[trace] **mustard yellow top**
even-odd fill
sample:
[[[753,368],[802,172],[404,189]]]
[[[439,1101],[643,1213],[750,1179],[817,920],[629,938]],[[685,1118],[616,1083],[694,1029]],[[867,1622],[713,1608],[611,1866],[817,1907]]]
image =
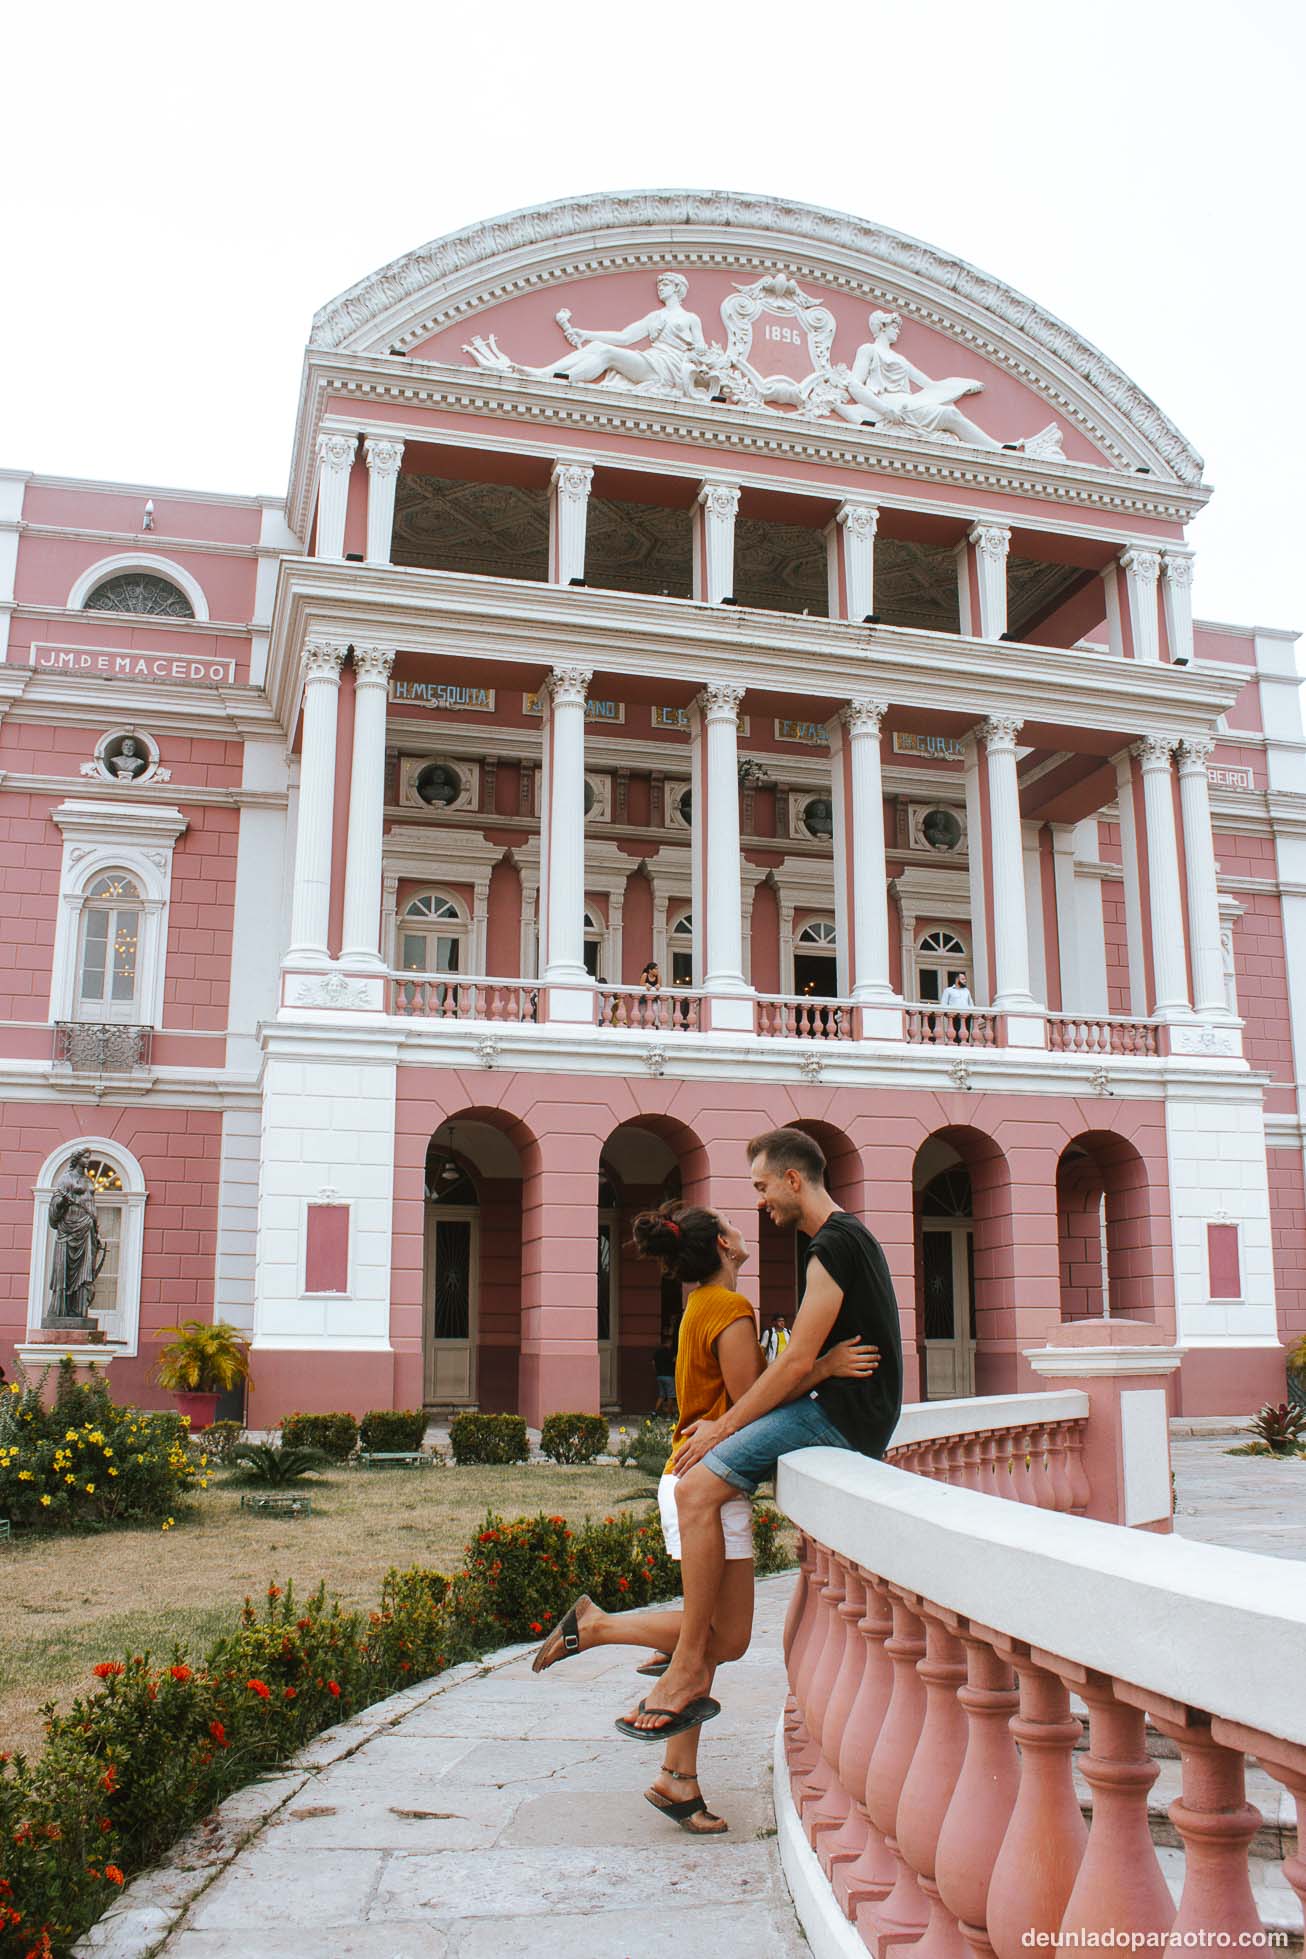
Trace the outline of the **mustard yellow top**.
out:
[[[753,1310],[747,1299],[725,1286],[711,1285],[697,1288],[689,1294],[680,1326],[675,1369],[678,1418],[668,1472],[683,1431],[697,1421],[717,1419],[726,1412],[729,1402],[722,1371],[715,1352],[716,1342],[725,1329],[737,1320],[747,1318],[753,1324]]]

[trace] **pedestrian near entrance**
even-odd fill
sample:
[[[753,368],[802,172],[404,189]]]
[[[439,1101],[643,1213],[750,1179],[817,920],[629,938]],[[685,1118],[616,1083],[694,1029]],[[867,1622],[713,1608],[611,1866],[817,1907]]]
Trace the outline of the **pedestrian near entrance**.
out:
[[[781,1455],[819,1445],[882,1458],[900,1416],[902,1396],[902,1347],[896,1302],[884,1252],[866,1226],[838,1206],[824,1185],[824,1158],[816,1142],[799,1130],[784,1127],[754,1138],[747,1147],[758,1204],[780,1227],[801,1229],[809,1238],[803,1296],[786,1351],[722,1414],[687,1423],[673,1457],[684,1605],[678,1640],[669,1668],[654,1690],[617,1724],[620,1732],[643,1740],[674,1733],[719,1711],[709,1692],[713,1670],[708,1655],[725,1569],[721,1513],[740,1493],[751,1495],[762,1481],[774,1476]],[[870,1376],[806,1384],[822,1357],[847,1338],[858,1338],[877,1354]]]
[[[769,1364],[777,1359],[787,1348],[790,1339],[787,1318],[779,1314],[763,1335],[761,1344],[763,1352]]]

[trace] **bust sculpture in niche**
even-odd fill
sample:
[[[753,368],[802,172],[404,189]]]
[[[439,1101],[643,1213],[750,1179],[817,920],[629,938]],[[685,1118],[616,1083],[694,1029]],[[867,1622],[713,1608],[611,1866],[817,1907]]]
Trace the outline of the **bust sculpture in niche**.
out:
[[[462,789],[462,782],[455,770],[444,763],[433,763],[422,769],[418,775],[414,786],[417,796],[426,804],[436,807],[446,807],[455,802]]]
[[[133,781],[147,770],[150,764],[148,756],[142,753],[139,743],[131,736],[124,736],[114,752],[105,754],[105,763],[113,778],[120,781]]]
[[[833,834],[833,805],[828,799],[818,797],[810,800],[802,807],[802,822],[808,833],[814,838],[823,840],[831,838]]]
[[[961,826],[956,816],[947,808],[933,808],[926,813],[921,824],[921,834],[927,845],[937,851],[955,851],[961,842]]]

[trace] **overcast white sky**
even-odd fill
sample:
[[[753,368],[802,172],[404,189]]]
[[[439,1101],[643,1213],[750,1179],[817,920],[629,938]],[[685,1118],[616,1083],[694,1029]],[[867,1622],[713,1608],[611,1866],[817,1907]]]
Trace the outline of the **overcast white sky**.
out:
[[[1111,355],[1165,409],[1205,457],[1216,497],[1196,526],[1198,614],[1245,624],[1306,627],[1302,497],[1303,172],[1299,135],[1306,75],[1306,10],[1298,0],[895,0],[847,0],[842,6],[607,3],[588,5],[372,6],[335,0],[99,5],[65,2],[9,12],[0,147],[3,271],[0,288],[0,465],[146,484],[279,493],[284,487],[302,349],[314,308],[405,249],[482,217],[584,190],[685,185],[759,190],[845,209],[949,248],[1032,295]]]

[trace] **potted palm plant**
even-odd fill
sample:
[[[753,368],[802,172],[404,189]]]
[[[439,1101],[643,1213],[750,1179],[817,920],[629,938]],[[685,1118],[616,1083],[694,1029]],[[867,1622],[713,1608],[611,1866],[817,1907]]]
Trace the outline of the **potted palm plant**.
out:
[[[159,1357],[155,1375],[159,1385],[172,1393],[178,1411],[189,1418],[192,1433],[213,1425],[219,1395],[250,1379],[249,1344],[239,1330],[224,1321],[205,1322],[193,1319],[161,1331],[169,1341]]]

